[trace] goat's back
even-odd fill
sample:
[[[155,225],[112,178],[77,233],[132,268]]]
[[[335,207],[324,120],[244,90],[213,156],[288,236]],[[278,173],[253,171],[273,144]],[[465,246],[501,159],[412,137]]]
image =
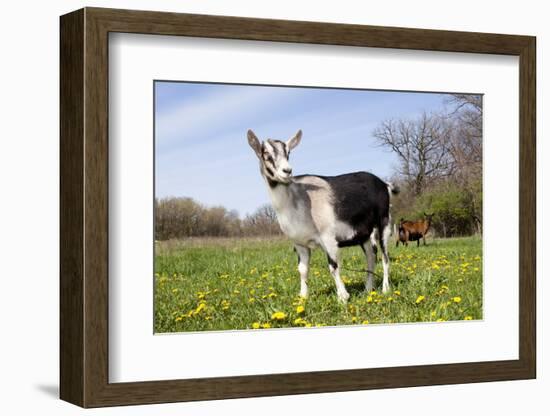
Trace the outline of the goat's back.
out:
[[[356,172],[335,176],[305,175],[295,177],[297,181],[308,176],[315,176],[327,183],[330,189],[335,213],[338,219],[357,229],[361,229],[367,223],[369,228],[378,227],[381,217],[386,222],[389,215],[390,194],[389,193],[388,184],[375,175],[368,172]]]

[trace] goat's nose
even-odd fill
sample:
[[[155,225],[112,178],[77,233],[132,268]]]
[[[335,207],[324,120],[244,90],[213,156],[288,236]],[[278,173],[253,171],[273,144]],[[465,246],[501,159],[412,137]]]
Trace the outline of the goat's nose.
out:
[[[285,168],[284,167],[283,172],[289,175],[292,173],[292,168],[288,167],[289,168]]]

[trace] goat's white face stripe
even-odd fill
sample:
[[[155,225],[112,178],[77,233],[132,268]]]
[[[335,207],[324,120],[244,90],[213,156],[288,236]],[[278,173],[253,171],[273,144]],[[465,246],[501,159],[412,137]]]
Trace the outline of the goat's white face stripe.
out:
[[[285,143],[278,141],[269,139],[263,143],[263,152],[261,161],[264,172],[268,179],[275,182],[286,183],[290,182],[291,171],[292,169],[288,161],[288,151]]]

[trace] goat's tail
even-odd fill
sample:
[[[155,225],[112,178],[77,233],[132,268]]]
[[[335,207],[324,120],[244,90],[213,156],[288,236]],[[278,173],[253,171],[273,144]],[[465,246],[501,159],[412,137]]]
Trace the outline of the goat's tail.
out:
[[[393,194],[394,195],[395,195],[399,194],[400,190],[399,186],[397,185],[392,184],[391,182],[386,182],[390,196]]]

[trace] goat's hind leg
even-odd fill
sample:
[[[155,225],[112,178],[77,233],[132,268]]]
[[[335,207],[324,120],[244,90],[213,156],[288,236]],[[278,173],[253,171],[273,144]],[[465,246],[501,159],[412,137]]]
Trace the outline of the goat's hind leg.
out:
[[[307,284],[309,268],[310,255],[311,251],[309,247],[299,245],[295,245],[295,249],[298,255],[298,270],[300,274],[300,296],[304,298],[308,297],[308,288]]]
[[[387,225],[383,227],[380,237],[380,244],[382,253],[383,267],[383,279],[382,292],[386,293],[390,290],[389,281],[389,264],[388,245],[388,241],[391,233],[391,229],[388,223]]]
[[[365,242],[361,246],[366,256],[367,264],[367,274],[365,277],[365,290],[368,292],[372,291],[374,286],[373,279],[374,270],[376,261],[376,256],[374,251],[374,247],[370,239]]]

